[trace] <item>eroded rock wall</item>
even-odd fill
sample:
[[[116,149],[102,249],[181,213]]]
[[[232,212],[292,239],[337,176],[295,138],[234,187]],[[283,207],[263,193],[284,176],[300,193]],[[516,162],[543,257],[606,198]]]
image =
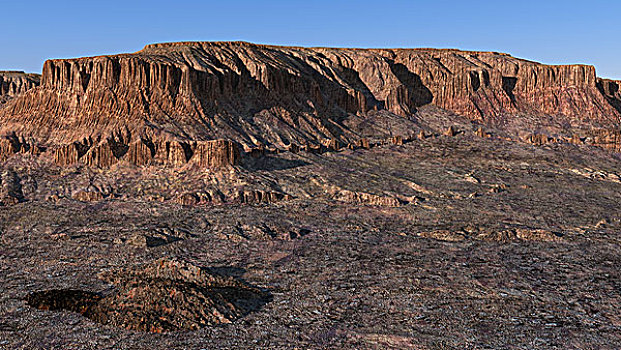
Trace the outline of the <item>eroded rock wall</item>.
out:
[[[6,102],[11,99],[14,98],[39,85],[40,79],[40,75],[36,74],[29,74],[19,71],[0,71],[0,107]]]
[[[107,168],[121,161],[138,166],[160,165],[175,167],[180,167],[189,163],[203,169],[212,169],[240,165],[241,157],[238,145],[234,142],[229,140],[220,140],[202,141],[190,143],[175,141],[159,142],[155,143],[150,140],[140,139],[124,143],[118,139],[108,139],[95,145],[86,140],[82,142],[77,142],[57,148],[54,154],[54,162],[60,166],[65,166],[79,163],[98,168]],[[12,151],[12,145],[6,141],[6,146]],[[0,143],[0,147],[4,147],[4,143]]]
[[[497,125],[516,125],[525,129],[536,129],[549,122],[551,127],[589,129],[593,124],[605,128],[615,127],[621,119],[618,83],[597,78],[594,67],[583,65],[546,65],[515,58],[502,53],[428,49],[344,49],[265,46],[239,42],[195,42],[148,45],[138,53],[75,59],[50,60],[45,63],[40,85],[11,101],[0,113],[0,133],[16,132],[50,145],[66,145],[86,138],[107,139],[117,130],[126,130],[138,138],[151,140],[152,145],[136,143],[127,150],[134,162],[144,164],[149,160],[135,158],[150,152],[156,159],[158,143],[174,141],[189,143],[217,139],[232,139],[245,147],[319,144],[325,139],[344,145],[356,142],[362,137],[348,127],[347,118],[363,119],[377,110],[408,118],[422,106],[431,104],[485,123]],[[166,150],[166,161],[182,163],[188,161],[188,151],[177,144]],[[106,150],[91,150],[96,163],[107,162]]]

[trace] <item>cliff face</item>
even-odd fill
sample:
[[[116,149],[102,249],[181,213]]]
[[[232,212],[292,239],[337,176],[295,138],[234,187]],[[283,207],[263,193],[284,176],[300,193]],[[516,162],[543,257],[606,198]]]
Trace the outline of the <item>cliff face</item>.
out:
[[[600,91],[605,97],[608,101],[617,111],[621,113],[621,81],[618,81],[606,79],[597,79],[597,86]]]
[[[124,143],[122,139],[112,138],[94,145],[89,139],[82,142],[76,142],[57,148],[54,154],[54,162],[60,166],[65,166],[80,163],[93,167],[107,168],[121,161],[139,166],[158,165],[180,167],[189,163],[201,169],[210,168],[216,168],[239,165],[241,158],[238,146],[230,140],[201,141],[189,143],[176,141],[156,142],[149,140],[142,139],[129,143]]]
[[[426,49],[351,49],[276,47],[237,42],[148,44],[142,51],[133,54],[50,61],[45,62],[40,86],[11,101],[0,113],[0,132],[33,137],[48,145],[66,145],[86,139],[106,139],[121,129],[135,136],[130,140],[124,140],[132,158],[145,152],[147,145],[132,142],[148,139],[152,142],[180,141],[187,142],[221,138],[234,140],[249,147],[265,144],[280,146],[337,140],[344,144],[358,142],[361,137],[349,127],[351,118],[364,119],[378,111],[409,118],[419,107],[431,104],[485,123],[501,125],[514,123],[526,129],[542,127],[542,116],[553,117],[554,124],[569,128],[588,129],[593,125],[610,129],[620,122],[618,83],[597,79],[594,67],[581,65],[551,66],[523,60],[501,53]],[[94,148],[89,156],[96,163],[111,162],[110,151]]]
[[[19,71],[0,71],[0,106],[9,100],[39,85],[40,79],[40,75],[36,74],[29,74]]]

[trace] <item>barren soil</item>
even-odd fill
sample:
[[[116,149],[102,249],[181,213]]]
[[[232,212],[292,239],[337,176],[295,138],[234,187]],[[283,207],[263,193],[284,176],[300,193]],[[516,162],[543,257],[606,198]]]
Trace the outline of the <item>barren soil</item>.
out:
[[[597,148],[564,144],[537,146],[464,134],[372,148],[320,154],[280,153],[257,159],[244,159],[243,166],[218,173],[143,169],[127,166],[101,171],[80,167],[61,169],[28,156],[11,157],[1,168],[5,198],[22,197],[0,206],[0,349],[111,349],[294,348],[535,349],[616,349],[621,347],[620,200],[619,156]],[[239,186],[289,194],[291,198],[265,203],[240,203],[225,194]],[[216,189],[224,194],[224,201],[179,204],[178,194]],[[87,186],[104,194],[91,201],[81,201],[64,194]],[[92,314],[105,309],[109,318]]]

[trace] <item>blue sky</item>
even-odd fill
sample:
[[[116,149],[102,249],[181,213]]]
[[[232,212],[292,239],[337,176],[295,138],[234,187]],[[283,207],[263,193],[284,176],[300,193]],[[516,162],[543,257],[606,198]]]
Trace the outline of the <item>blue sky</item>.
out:
[[[529,0],[504,1],[410,0],[364,0],[352,1],[340,0],[294,1],[269,0],[189,1],[117,1],[13,1],[0,0],[0,69],[16,69],[39,73],[43,63],[47,58],[64,58],[138,51],[147,43],[174,41],[244,40],[258,43],[309,46],[365,47],[431,47],[502,51],[515,56],[552,64],[571,63],[595,64],[600,76],[621,79],[621,19],[621,1]]]

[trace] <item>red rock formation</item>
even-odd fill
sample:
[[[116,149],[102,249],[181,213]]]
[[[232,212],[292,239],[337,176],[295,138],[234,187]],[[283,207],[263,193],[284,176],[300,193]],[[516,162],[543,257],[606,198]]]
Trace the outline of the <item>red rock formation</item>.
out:
[[[366,138],[362,138],[364,139],[361,139],[359,144],[361,148],[368,149],[370,149],[370,144],[368,139]]]
[[[152,138],[155,144],[179,134],[190,140],[231,139],[248,146],[270,144],[282,146],[331,139],[352,143],[361,138],[341,123],[342,118],[351,115],[363,116],[370,110],[385,110],[404,116],[414,113],[417,107],[430,103],[473,118],[493,122],[511,115],[555,115],[558,123],[565,121],[573,126],[584,126],[594,121],[610,127],[619,122],[621,114],[614,104],[618,99],[617,82],[597,80],[593,66],[548,66],[498,53],[424,49],[345,49],[278,47],[235,42],[221,43],[206,42],[149,45],[136,54],[47,61],[44,66],[41,86],[30,90],[7,104],[0,114],[0,132],[16,131],[28,136],[33,136],[51,145],[65,145],[85,137],[104,138],[119,129],[127,129],[136,135]],[[530,119],[517,119],[525,129]],[[172,157],[182,156],[175,145]],[[144,150],[132,150],[134,157]],[[147,160],[134,158],[139,164]]]
[[[621,129],[596,129],[588,132],[586,138],[589,144],[607,149],[618,152],[621,151]]]
[[[92,140],[85,139],[82,141],[77,141],[67,145],[57,148],[54,152],[54,163],[60,166],[65,166],[76,163],[84,156],[91,147],[93,143]]]
[[[193,152],[190,145],[186,142],[170,141],[163,142],[159,142],[155,144],[156,150],[155,159],[157,164],[161,164],[168,165],[176,167],[182,166],[187,163],[192,156]]]
[[[283,193],[266,191],[256,190],[241,190],[236,193],[234,200],[238,201],[241,203],[269,203],[281,201],[285,201],[293,199],[293,197],[287,194]]]
[[[597,79],[597,86],[600,91],[606,98],[609,102],[617,111],[621,112],[621,81],[610,80],[606,79]]]
[[[142,51],[132,54],[46,61],[40,86],[27,90],[0,109],[0,134],[16,132],[27,137],[33,137],[53,149],[68,147],[56,153],[55,160],[62,165],[76,161],[75,146],[67,146],[85,139],[96,141],[78,157],[86,164],[105,167],[122,160],[138,165],[159,164],[181,166],[192,160],[202,166],[235,162],[235,156],[212,161],[206,140],[230,139],[249,149],[262,146],[297,149],[320,153],[326,149],[338,150],[342,145],[356,145],[363,136],[350,129],[347,122],[350,117],[362,122],[374,111],[384,110],[408,118],[420,106],[431,104],[488,123],[531,131],[544,127],[570,126],[570,132],[591,129],[595,123],[601,128],[615,129],[621,120],[621,96],[618,82],[596,78],[594,67],[581,65],[550,66],[519,59],[501,53],[426,49],[347,49],[280,47],[235,42],[149,44]],[[535,118],[553,114],[554,125],[546,125],[551,118]],[[116,133],[123,129],[123,138]]]
[[[265,146],[261,145],[257,147],[246,148],[246,153],[250,156],[254,158],[258,158],[263,156],[264,154],[265,156],[266,151]],[[297,147],[296,153],[300,151],[300,147]]]
[[[331,151],[338,151],[341,149],[341,145],[339,141],[336,139],[327,139],[322,141],[322,145],[327,149]]]
[[[241,158],[238,145],[229,140],[202,141],[190,143],[175,141],[158,142],[154,143],[147,139],[141,139],[127,143],[121,138],[112,137],[95,145],[91,141],[87,140],[76,142],[57,148],[54,153],[54,162],[60,166],[64,166],[76,163],[80,161],[85,165],[102,168],[106,168],[121,161],[138,166],[145,166],[155,164],[179,167],[189,163],[195,164],[202,168],[218,168],[226,166],[234,166],[240,164]],[[0,152],[15,154],[15,145],[7,140],[0,140]]]
[[[36,74],[29,74],[19,71],[0,71],[0,106],[7,101],[39,85],[40,75]]]
[[[127,152],[123,159],[133,164],[140,166],[150,165],[154,159],[156,150],[154,144],[150,140],[140,139],[129,144]]]
[[[118,162],[120,160],[115,155],[109,142],[105,142],[97,146],[93,146],[80,160],[86,165],[94,167],[106,168]]]
[[[76,163],[78,162],[80,157],[78,151],[76,144],[72,143],[73,144],[66,145],[55,150],[54,157],[54,163],[60,166],[65,166]]]
[[[297,153],[301,150],[300,149],[299,145],[294,144],[290,144],[290,145],[285,146],[285,150],[289,152],[296,153]]]
[[[13,155],[17,153],[37,155],[43,151],[43,148],[32,140],[26,140],[24,137],[20,138],[15,134],[10,134],[0,139],[0,162],[4,161]]]
[[[0,161],[4,161],[12,155],[20,151],[21,147],[20,143],[15,141],[15,140],[16,139],[7,137],[8,138],[1,138],[0,141]]]
[[[538,133],[536,134],[532,134],[528,136],[527,141],[529,143],[539,146],[544,145],[550,142],[551,141],[549,137],[547,135]]]
[[[482,138],[488,138],[492,137],[492,134],[488,132],[485,131],[483,127],[479,126],[475,131],[475,135]]]
[[[217,168],[227,166],[232,166],[240,164],[241,160],[238,146],[233,142],[229,140],[215,140],[213,141],[200,141],[195,144],[193,148],[193,154],[190,160],[192,164],[196,164],[201,168]]]
[[[395,136],[390,139],[390,142],[396,145],[403,145],[404,141],[402,136]]]

